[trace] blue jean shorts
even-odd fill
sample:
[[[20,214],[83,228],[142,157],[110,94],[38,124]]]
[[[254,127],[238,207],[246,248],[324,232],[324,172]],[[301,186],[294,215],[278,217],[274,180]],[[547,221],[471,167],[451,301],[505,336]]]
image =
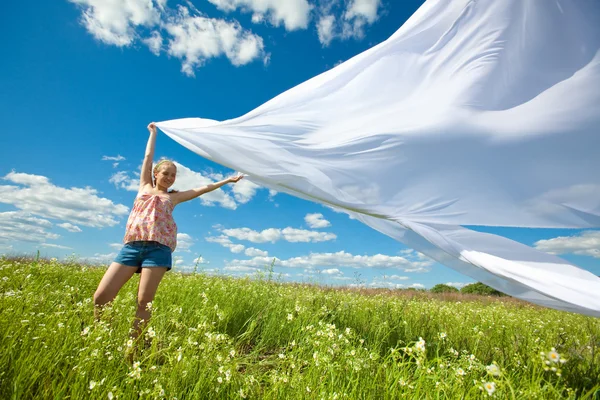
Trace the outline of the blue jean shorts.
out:
[[[171,248],[156,241],[133,241],[125,244],[117,256],[114,261],[120,264],[134,267],[138,267],[136,273],[141,273],[142,268],[149,267],[167,267],[168,272],[172,267],[172,255]]]

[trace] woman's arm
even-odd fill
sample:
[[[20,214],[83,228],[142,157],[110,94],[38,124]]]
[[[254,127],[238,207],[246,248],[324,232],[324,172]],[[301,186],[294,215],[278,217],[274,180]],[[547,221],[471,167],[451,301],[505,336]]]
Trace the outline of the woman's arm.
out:
[[[235,183],[242,179],[244,175],[238,175],[240,176],[233,177],[211,184],[202,187],[189,190],[181,192],[173,193],[171,195],[171,199],[176,204],[191,200],[205,193],[207,193],[217,189],[226,184],[231,183]]]
[[[140,189],[147,185],[152,185],[152,166],[154,154],[157,131],[154,123],[150,123],[147,127],[150,133],[147,144],[140,177]]]

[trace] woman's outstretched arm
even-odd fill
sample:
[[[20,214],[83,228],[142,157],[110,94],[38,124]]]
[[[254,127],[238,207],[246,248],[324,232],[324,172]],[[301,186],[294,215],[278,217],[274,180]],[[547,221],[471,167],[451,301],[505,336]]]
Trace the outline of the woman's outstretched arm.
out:
[[[150,123],[147,127],[150,133],[147,144],[144,158],[140,178],[140,189],[147,185],[152,185],[152,166],[154,155],[156,138],[157,132],[156,127],[154,123]]]
[[[239,176],[229,178],[218,182],[201,187],[181,192],[173,193],[171,198],[176,204],[181,203],[195,198],[205,193],[207,193],[217,189],[226,184],[231,183],[235,183],[242,179],[244,175],[237,175]]]

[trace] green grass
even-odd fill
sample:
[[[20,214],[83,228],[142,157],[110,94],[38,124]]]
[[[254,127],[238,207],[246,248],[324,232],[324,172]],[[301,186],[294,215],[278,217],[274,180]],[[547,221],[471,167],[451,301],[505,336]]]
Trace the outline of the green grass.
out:
[[[266,278],[238,279],[168,272],[153,303],[153,316],[144,334],[152,337],[152,345],[140,354],[134,367],[124,357],[135,307],[135,295],[139,279],[137,275],[126,284],[99,324],[94,322],[92,297],[105,269],[55,261],[3,258],[0,265],[0,398],[96,398],[100,399],[167,398],[187,399],[220,398],[276,399],[424,399],[489,398],[486,383],[494,398],[535,399],[574,398],[591,399],[599,397],[600,355],[600,319],[536,307],[516,301],[454,295],[447,297],[408,291],[377,291],[373,293],[277,283]]]

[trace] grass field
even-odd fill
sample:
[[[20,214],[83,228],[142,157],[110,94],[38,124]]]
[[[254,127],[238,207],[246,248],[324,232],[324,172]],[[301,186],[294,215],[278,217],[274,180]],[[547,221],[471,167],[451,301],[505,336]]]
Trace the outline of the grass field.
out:
[[[513,399],[600,398],[600,319],[546,309],[513,300],[457,295],[443,297],[414,291],[384,290],[367,292],[278,283],[266,275],[247,280],[195,274],[167,273],[152,304],[153,316],[143,335],[151,344],[137,356],[133,366],[124,355],[133,344],[127,340],[136,306],[137,275],[129,281],[98,324],[94,322],[92,296],[106,268],[84,266],[74,262],[4,258],[0,260],[0,398],[132,399],[137,398],[197,399],[230,398],[265,399],[412,399],[509,398]]]

